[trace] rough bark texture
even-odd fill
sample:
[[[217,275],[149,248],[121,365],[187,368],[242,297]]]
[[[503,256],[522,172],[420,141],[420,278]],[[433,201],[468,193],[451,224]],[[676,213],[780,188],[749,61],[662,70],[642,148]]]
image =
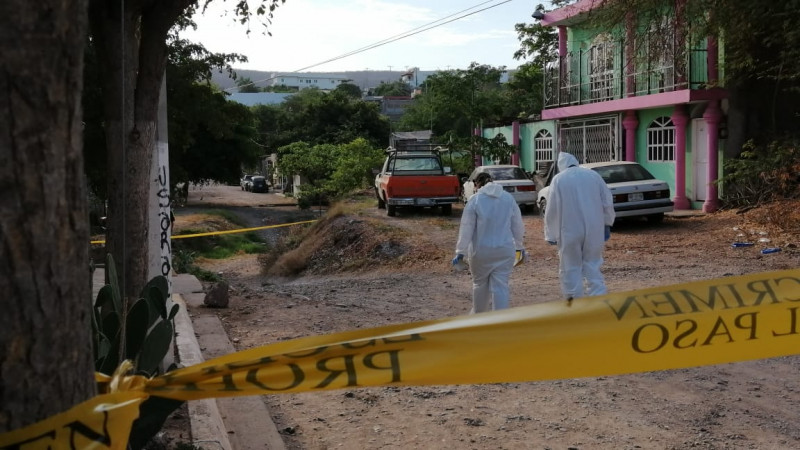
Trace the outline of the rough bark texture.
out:
[[[91,293],[88,253],[89,238],[86,191],[82,157],[81,98],[87,0],[7,0],[0,3],[0,122],[0,290],[3,296],[0,318],[0,432],[19,428],[68,409],[94,395],[92,348],[90,333]]]

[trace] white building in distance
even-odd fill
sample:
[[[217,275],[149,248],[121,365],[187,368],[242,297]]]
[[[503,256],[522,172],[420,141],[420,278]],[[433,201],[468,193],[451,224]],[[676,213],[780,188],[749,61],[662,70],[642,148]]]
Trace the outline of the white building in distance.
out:
[[[352,80],[346,77],[333,75],[301,74],[272,74],[270,81],[270,86],[279,86],[294,87],[300,90],[307,88],[314,87],[326,91],[335,89],[339,85],[346,82],[351,82]]]

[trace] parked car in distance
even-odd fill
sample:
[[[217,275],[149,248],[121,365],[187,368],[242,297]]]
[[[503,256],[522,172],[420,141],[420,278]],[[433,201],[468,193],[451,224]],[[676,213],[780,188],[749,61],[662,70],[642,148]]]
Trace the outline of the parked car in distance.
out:
[[[474,185],[474,181],[480,173],[486,173],[490,174],[495,183],[501,185],[505,191],[509,192],[523,211],[533,211],[537,203],[537,199],[536,184],[529,177],[523,169],[516,165],[490,165],[488,166],[480,166],[474,169],[470,176],[463,180],[462,198],[465,204],[477,191]]]
[[[241,190],[245,191],[249,191],[250,184],[252,180],[253,175],[244,175],[240,180],[240,182]]]
[[[250,182],[250,191],[256,193],[265,193],[269,191],[269,186],[264,176],[253,176]]]
[[[674,204],[670,196],[670,191],[668,183],[657,179],[641,165],[635,162],[621,161],[604,162],[583,164],[580,166],[591,169],[600,175],[607,184],[611,191],[613,199],[616,218],[645,217],[648,221],[661,222],[664,217],[664,213],[673,211]],[[544,215],[547,205],[550,182],[557,168],[553,166],[553,172],[547,176],[547,186],[540,190],[538,196],[538,203],[540,214]]]

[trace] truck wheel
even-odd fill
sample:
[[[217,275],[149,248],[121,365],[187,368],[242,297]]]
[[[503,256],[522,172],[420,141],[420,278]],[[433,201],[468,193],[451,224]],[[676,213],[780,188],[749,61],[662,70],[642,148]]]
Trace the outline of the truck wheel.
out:
[[[386,205],[387,213],[388,216],[393,217],[396,215],[396,205]]]
[[[378,209],[382,209],[386,208],[386,204],[385,202],[377,191],[376,190],[376,195],[378,202]]]
[[[452,206],[451,204],[441,205],[441,214],[447,216],[452,215]]]

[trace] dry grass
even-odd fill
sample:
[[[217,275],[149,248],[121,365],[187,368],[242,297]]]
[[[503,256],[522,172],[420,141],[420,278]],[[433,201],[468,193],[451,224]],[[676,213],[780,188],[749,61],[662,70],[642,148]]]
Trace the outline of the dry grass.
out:
[[[371,219],[345,215],[334,212],[325,216],[307,231],[300,245],[279,257],[266,273],[271,275],[288,276],[296,275],[304,271],[311,274],[332,273],[370,269],[396,261],[413,249],[404,244],[409,233],[404,230],[377,224]]]
[[[751,231],[764,231],[770,239],[772,244],[776,246],[796,246],[800,235],[800,199],[786,199],[777,201],[767,204],[755,209],[750,210],[743,214],[745,226]]]
[[[181,215],[175,222],[173,234],[179,234],[185,230],[190,230],[200,232],[204,232],[221,231],[242,228],[228,220],[224,217],[217,214],[188,214],[186,215]]]

